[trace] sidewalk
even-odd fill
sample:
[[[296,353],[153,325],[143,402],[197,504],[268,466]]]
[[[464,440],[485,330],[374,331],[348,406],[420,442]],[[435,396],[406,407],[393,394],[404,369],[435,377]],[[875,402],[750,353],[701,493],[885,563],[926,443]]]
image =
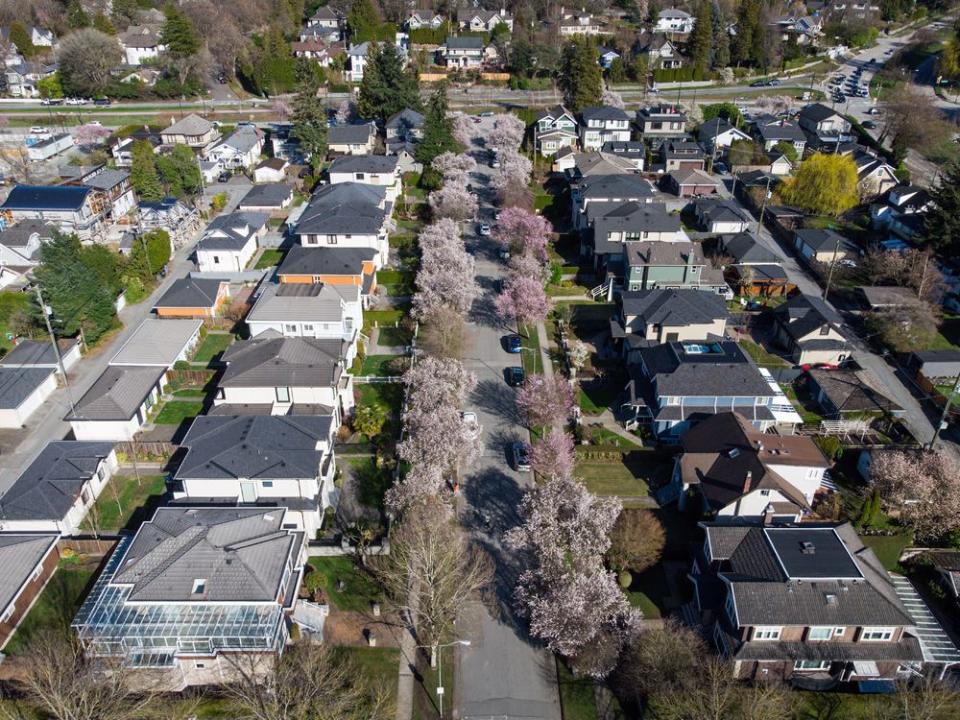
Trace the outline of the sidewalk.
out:
[[[549,341],[547,332],[544,323],[542,322],[537,324],[537,332],[539,349],[541,357],[541,362],[543,369],[543,374],[547,377],[553,377],[554,370],[549,350]]]

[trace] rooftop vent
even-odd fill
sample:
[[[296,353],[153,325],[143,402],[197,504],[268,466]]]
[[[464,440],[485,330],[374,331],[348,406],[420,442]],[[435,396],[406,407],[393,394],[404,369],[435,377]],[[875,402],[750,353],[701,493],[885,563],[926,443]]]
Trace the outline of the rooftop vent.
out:
[[[732,448],[727,451],[727,457],[732,459],[738,457],[740,454],[740,448]]]
[[[813,542],[808,541],[804,541],[800,543],[800,553],[807,555],[815,555],[815,546]]]
[[[825,594],[825,598],[828,605],[836,605],[838,600],[837,595],[830,593],[832,594]]]

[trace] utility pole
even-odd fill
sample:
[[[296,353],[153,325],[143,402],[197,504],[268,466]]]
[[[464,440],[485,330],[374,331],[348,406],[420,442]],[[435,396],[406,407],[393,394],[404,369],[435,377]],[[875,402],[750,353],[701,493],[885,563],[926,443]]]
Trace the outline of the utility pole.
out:
[[[837,263],[837,258],[839,254],[840,244],[843,238],[838,232],[836,241],[833,258],[831,262],[829,271],[823,294],[823,298],[826,302],[829,292],[835,267]]]
[[[41,311],[45,321],[46,326],[51,343],[64,384],[64,386],[72,415],[76,415],[76,409],[73,400],[61,354],[59,348],[50,320],[50,311],[48,307],[44,302],[39,284],[35,284],[34,286]]]
[[[770,196],[770,191],[771,175],[768,173],[766,188],[756,228],[756,234],[760,236],[760,229],[762,225],[764,215],[767,202]]]
[[[954,396],[960,389],[960,375],[958,375],[955,382],[951,393],[946,399],[943,411],[938,423],[934,428],[934,432],[927,449],[933,450],[941,429],[946,425],[952,402]]]

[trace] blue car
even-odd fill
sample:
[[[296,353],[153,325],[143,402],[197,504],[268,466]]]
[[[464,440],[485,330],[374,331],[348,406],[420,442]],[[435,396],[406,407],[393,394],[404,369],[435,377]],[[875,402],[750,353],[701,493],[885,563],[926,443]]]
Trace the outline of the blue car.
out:
[[[512,335],[507,337],[507,342],[506,344],[508,352],[516,354],[520,353],[522,348],[522,342],[521,338],[517,335]]]

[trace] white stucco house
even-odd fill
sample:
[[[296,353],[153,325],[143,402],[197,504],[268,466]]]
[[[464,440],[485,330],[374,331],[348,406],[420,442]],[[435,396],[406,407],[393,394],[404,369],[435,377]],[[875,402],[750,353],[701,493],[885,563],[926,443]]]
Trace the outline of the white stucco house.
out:
[[[200,272],[239,272],[244,271],[258,249],[260,241],[266,233],[269,217],[268,213],[250,212],[235,212],[217,217],[208,225],[196,247],[196,260]]]

